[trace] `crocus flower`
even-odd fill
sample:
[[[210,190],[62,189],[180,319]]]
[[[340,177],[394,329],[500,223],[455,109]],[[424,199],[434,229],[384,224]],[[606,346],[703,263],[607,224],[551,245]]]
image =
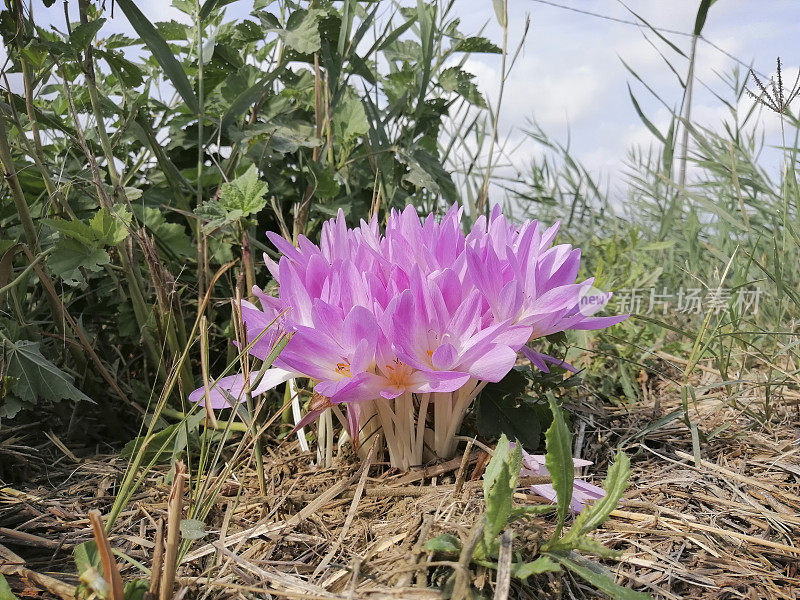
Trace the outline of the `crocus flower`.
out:
[[[521,351],[542,372],[554,364],[575,369],[527,345],[542,337],[569,329],[597,329],[616,324],[627,316],[595,317],[605,302],[586,306],[580,300],[592,289],[594,279],[577,282],[581,251],[565,244],[553,245],[559,224],[544,229],[535,221],[512,224],[496,206],[488,217],[480,216],[466,235],[462,227],[463,209],[454,205],[441,220],[430,214],[422,221],[411,204],[401,211],[390,211],[383,234],[375,217],[350,229],[342,213],[323,224],[319,245],[300,235],[296,247],[275,233],[266,234],[282,256],[277,262],[265,256],[266,267],[279,285],[276,298],[254,288],[260,306],[242,301],[241,308],[249,354],[263,361],[282,335],[292,338],[260,380],[246,384],[242,375],[221,378],[208,393],[212,408],[221,408],[244,399],[247,386],[251,394],[260,394],[292,377],[310,378],[315,400],[303,425],[322,411],[343,406],[351,439],[356,442],[365,428],[382,433],[393,465],[402,468],[422,462],[424,453],[446,458],[455,451],[455,436],[468,407],[487,382],[499,382],[513,367]],[[189,395],[192,401],[205,401],[206,391],[203,387]]]

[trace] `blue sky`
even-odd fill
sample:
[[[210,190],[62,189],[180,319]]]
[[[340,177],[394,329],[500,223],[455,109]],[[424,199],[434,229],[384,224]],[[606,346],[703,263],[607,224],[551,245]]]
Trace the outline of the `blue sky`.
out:
[[[526,18],[532,22],[520,56],[508,81],[500,126],[502,135],[512,146],[522,142],[513,155],[514,167],[523,170],[531,157],[541,150],[531,142],[525,142],[521,130],[533,117],[551,137],[565,142],[568,134],[574,154],[597,176],[618,182],[629,146],[649,144],[654,140],[633,110],[625,83],[630,82],[646,114],[664,132],[669,122],[669,113],[623,68],[622,59],[630,65],[671,105],[679,104],[681,91],[676,80],[648,39],[654,40],[663,51],[670,52],[650,32],[630,25],[584,14],[538,0],[509,0],[510,47],[519,43]],[[800,3],[783,0],[719,0],[711,9],[703,36],[726,52],[763,73],[772,74],[777,56],[783,59],[786,80],[796,74],[800,58]],[[730,97],[720,75],[730,73],[737,62],[703,41],[699,43],[696,75],[699,84],[692,110],[694,118],[707,125],[721,124],[728,111],[711,91]],[[627,6],[657,27],[685,32],[692,31],[698,0],[630,0]],[[491,0],[456,0],[454,14],[462,19],[462,32],[473,33],[485,26],[485,35],[498,42],[501,38]],[[499,83],[499,58],[489,55],[476,55],[469,59],[465,67],[476,75],[476,83],[492,103],[496,97]],[[636,19],[620,0],[554,0],[557,4],[628,21]],[[183,17],[165,0],[142,0],[137,4],[152,21]],[[38,17],[64,30],[64,16],[61,2],[46,10],[39,0],[33,0]],[[778,122],[774,116],[764,115],[762,120],[768,143],[777,143]],[[131,32],[120,10],[115,10],[115,17],[103,31]],[[229,14],[247,14],[253,0],[239,0],[228,7]],[[667,33],[663,34],[688,53],[690,37]],[[678,71],[685,75],[686,61],[671,53]],[[778,157],[767,152],[765,160],[777,162]]]

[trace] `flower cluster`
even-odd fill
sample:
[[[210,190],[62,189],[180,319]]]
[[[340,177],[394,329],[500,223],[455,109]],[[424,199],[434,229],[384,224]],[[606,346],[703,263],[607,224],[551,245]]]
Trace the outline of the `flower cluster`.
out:
[[[226,407],[246,389],[257,395],[293,377],[309,377],[315,387],[311,418],[328,407],[345,404],[349,435],[357,446],[359,438],[380,431],[387,444],[392,465],[402,468],[421,463],[425,451],[445,458],[455,452],[455,437],[469,405],[487,382],[498,382],[511,370],[521,352],[537,367],[547,372],[549,363],[561,363],[526,346],[531,340],[569,329],[599,329],[619,322],[627,316],[593,317],[605,302],[585,302],[594,279],[576,283],[581,251],[568,245],[552,245],[559,224],[543,230],[536,220],[514,226],[496,207],[488,218],[480,216],[468,234],[462,232],[462,209],[455,206],[438,222],[432,215],[421,221],[413,205],[404,210],[390,212],[383,236],[375,219],[348,230],[343,213],[323,225],[319,246],[301,236],[296,247],[275,233],[266,234],[283,255],[277,263],[265,256],[267,267],[280,286],[277,298],[253,289],[261,308],[243,300],[240,308],[252,356],[266,359],[282,332],[293,336],[269,370],[257,381],[244,382],[242,375],[223,378],[211,390],[197,389],[189,399],[203,402],[207,394],[213,408]]]

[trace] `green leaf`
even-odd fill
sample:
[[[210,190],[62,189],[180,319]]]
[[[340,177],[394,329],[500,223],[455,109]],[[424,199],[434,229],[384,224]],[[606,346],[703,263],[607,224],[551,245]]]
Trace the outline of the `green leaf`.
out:
[[[149,581],[144,579],[137,579],[135,580],[125,582],[123,590],[124,600],[143,600],[143,599],[149,590]]]
[[[317,197],[326,198],[334,198],[338,193],[340,186],[332,170],[316,163],[308,163],[305,170],[309,178],[309,182],[312,186]]]
[[[59,218],[51,219],[47,218],[41,220],[46,224],[63,235],[87,245],[92,245],[97,241],[94,231],[90,225],[78,220],[67,220]]]
[[[286,29],[276,30],[286,46],[302,54],[311,54],[321,49],[321,40],[319,30],[319,19],[326,12],[319,9],[313,9],[306,11],[301,9],[292,13],[288,19]]]
[[[693,33],[696,37],[700,35],[704,27],[710,7],[714,4],[716,0],[701,0],[697,13]]]
[[[450,534],[442,534],[429,540],[425,545],[426,550],[434,552],[442,552],[455,554],[460,552],[461,548],[460,540],[456,537]]]
[[[96,20],[81,24],[72,30],[70,37],[70,42],[75,50],[79,51],[83,51],[87,49],[98,32],[106,21],[103,17]]]
[[[498,537],[508,524],[512,511],[513,494],[518,482],[522,461],[521,447],[517,443],[512,451],[508,439],[504,434],[499,440],[484,474],[483,488],[486,507],[486,512],[484,518],[483,545],[483,554],[492,556],[496,553],[499,542]]]
[[[628,84],[629,95],[636,112],[645,125],[657,139],[663,143],[666,143],[666,140],[659,130],[655,126],[644,114],[638,102],[631,89],[630,84]]]
[[[568,557],[551,554],[547,554],[551,558],[615,600],[653,600],[649,594],[635,591],[617,584],[610,575],[605,573],[601,565],[584,559],[582,565]]]
[[[335,108],[333,115],[333,125],[336,138],[341,141],[348,142],[357,137],[366,134],[369,130],[369,125],[364,108],[359,98],[354,95],[345,94]]]
[[[52,401],[69,400],[94,402],[73,385],[73,378],[61,370],[43,356],[39,349],[39,343],[23,340],[14,343],[6,340],[3,342],[7,368],[7,375],[16,379],[13,389],[13,393],[24,402],[33,402],[38,398]]]
[[[199,12],[199,19],[202,21],[206,20],[210,15],[214,9],[219,8],[231,3],[236,0],[205,0],[205,2],[203,3]]]
[[[554,488],[557,494],[557,505],[558,523],[554,538],[558,538],[567,516],[573,492],[574,466],[571,450],[571,436],[564,419],[561,409],[552,394],[548,394],[548,399],[553,417],[553,422],[545,434],[546,448],[545,465],[551,475]]]
[[[445,91],[454,92],[458,94],[474,105],[484,108],[487,106],[483,97],[475,84],[472,80],[475,76],[457,67],[450,67],[442,71],[439,75],[439,84]]]
[[[529,576],[550,572],[559,572],[562,568],[547,556],[539,556],[535,561],[524,563],[512,563],[511,568],[511,575],[517,579],[526,580]]]
[[[519,507],[514,507],[511,512],[509,518],[510,522],[529,515],[540,515],[552,512],[557,508],[553,505],[545,504],[535,504]]]
[[[627,486],[631,472],[630,465],[630,460],[624,452],[618,451],[613,464],[609,467],[607,476],[603,483],[603,487],[606,492],[605,496],[597,500],[593,505],[582,510],[576,519],[568,535],[571,535],[573,531],[577,531],[578,535],[583,535],[596,529],[608,518],[611,512],[615,510]]]
[[[506,28],[508,24],[508,17],[506,7],[506,0],[492,0],[495,12],[498,22],[502,28]]]
[[[94,216],[90,222],[90,227],[95,234],[98,241],[105,245],[113,246],[118,244],[127,238],[128,234],[127,228],[130,224],[132,215],[126,207],[117,208],[113,214],[107,208],[101,208]]]
[[[73,556],[77,572],[79,576],[91,568],[101,569],[101,561],[96,543],[93,539],[75,547],[73,551]]]
[[[52,271],[60,277],[66,284],[77,285],[83,277],[80,269],[90,272],[97,272],[102,270],[103,266],[110,263],[110,257],[104,249],[93,245],[86,245],[74,239],[64,238],[57,243],[55,252],[49,257],[48,264]]]
[[[125,14],[133,28],[148,47],[179,94],[192,112],[199,113],[199,105],[191,84],[181,65],[175,57],[166,42],[159,34],[153,25],[142,13],[136,5],[135,0],[117,0],[117,4]]]
[[[201,539],[207,535],[204,522],[198,519],[182,519],[179,524],[180,531],[183,538],[191,540],[196,540]]]
[[[572,549],[585,553],[594,554],[604,558],[614,559],[615,558],[620,558],[621,552],[612,549],[607,547],[595,540],[586,536],[581,536],[576,539]]]
[[[480,53],[502,54],[502,50],[486,38],[478,36],[474,36],[458,40],[456,44],[452,47],[453,52]]]
[[[477,427],[480,435],[491,438],[499,438],[502,433],[517,440],[526,448],[532,451],[540,445],[542,429],[550,422],[550,412],[547,406],[524,396],[528,382],[521,370],[513,369],[500,382],[488,384],[482,392],[476,404]]]
[[[17,596],[13,593],[9,585],[4,576],[0,573],[0,600],[19,600]]]
[[[243,217],[258,212],[264,208],[266,201],[263,197],[268,191],[267,183],[258,179],[258,173],[255,165],[251,165],[245,173],[227,183],[222,184],[219,199],[220,205],[226,210],[232,212],[238,211]]]

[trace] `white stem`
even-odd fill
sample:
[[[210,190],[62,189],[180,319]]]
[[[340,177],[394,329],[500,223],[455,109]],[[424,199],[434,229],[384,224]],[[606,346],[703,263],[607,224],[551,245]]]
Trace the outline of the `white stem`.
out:
[[[291,405],[293,418],[296,425],[302,420],[299,396],[295,380],[294,378],[288,380],[287,384],[291,400]],[[309,446],[305,434],[304,428],[300,428],[297,432],[300,447],[303,452],[309,452]]]

